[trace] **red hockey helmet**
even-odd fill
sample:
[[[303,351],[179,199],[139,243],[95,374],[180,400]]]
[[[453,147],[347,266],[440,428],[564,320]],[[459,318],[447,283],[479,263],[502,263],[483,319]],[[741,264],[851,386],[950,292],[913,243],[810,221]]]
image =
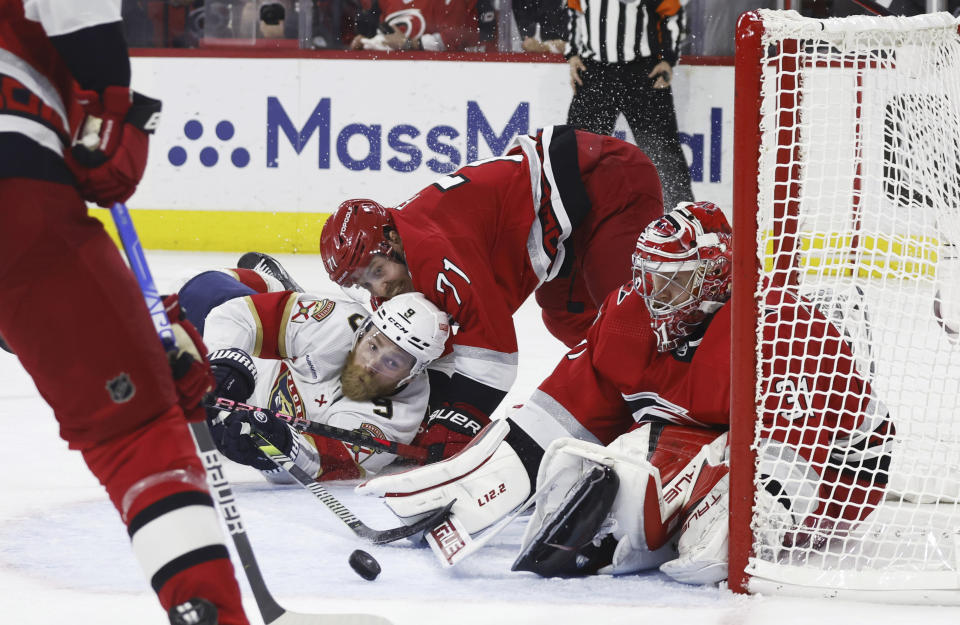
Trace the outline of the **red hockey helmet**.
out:
[[[672,350],[730,297],[732,252],[732,231],[722,211],[712,202],[698,202],[682,205],[647,226],[638,239],[633,259],[634,286],[644,299],[651,316],[660,351]]]
[[[385,228],[393,228],[393,220],[387,209],[375,201],[368,199],[351,199],[342,203],[324,225],[320,239],[320,249],[323,262],[327,272],[333,281],[343,286],[350,286],[350,277],[356,270],[364,268],[375,254],[391,255],[391,249],[386,237]]]

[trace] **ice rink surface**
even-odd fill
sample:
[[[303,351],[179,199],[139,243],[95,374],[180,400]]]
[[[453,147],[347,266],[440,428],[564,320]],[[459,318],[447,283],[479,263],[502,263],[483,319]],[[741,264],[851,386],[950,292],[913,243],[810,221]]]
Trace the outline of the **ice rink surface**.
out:
[[[833,600],[737,596],[721,588],[684,586],[656,573],[618,578],[542,579],[527,573],[510,572],[526,519],[521,517],[487,547],[454,569],[442,570],[429,549],[404,541],[384,546],[366,545],[300,486],[278,487],[267,485],[255,471],[231,463],[228,470],[247,529],[269,588],[283,607],[304,612],[365,612],[383,615],[398,625],[589,625],[675,625],[800,624],[943,625],[960,623],[960,608],[856,603]],[[15,357],[0,351],[0,427],[7,437],[0,459],[0,623],[14,625],[160,625],[168,623],[133,557],[123,524],[78,455],[58,437],[55,419]],[[520,348],[520,375],[504,406],[522,402],[565,351],[541,326],[538,308],[530,301],[515,315]],[[180,281],[204,269],[232,266],[240,254],[160,252],[146,253],[161,292],[173,290]],[[379,529],[396,526],[398,522],[378,500],[357,497],[348,483],[327,487],[369,526]],[[317,255],[278,256],[298,282],[310,291],[332,292]],[[360,547],[377,557],[384,571],[373,583],[358,577],[347,564],[349,554]],[[251,623],[260,623],[253,599],[240,575]],[[83,354],[62,354],[62,358],[83,358]]]

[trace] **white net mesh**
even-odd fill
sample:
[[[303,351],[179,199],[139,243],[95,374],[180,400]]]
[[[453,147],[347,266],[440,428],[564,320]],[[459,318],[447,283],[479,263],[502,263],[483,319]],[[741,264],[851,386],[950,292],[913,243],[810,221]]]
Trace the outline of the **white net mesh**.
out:
[[[762,276],[755,291],[762,310],[787,292],[800,294],[838,329],[845,341],[820,341],[817,327],[766,313],[758,322],[758,406],[794,406],[793,421],[761,419],[756,428],[758,498],[753,516],[754,552],[746,571],[757,579],[839,590],[960,589],[960,258],[960,39],[957,21],[945,14],[905,18],[852,18],[822,21],[802,18],[793,12],[760,11],[764,24],[757,244]],[[815,418],[826,433],[811,433],[810,413],[822,390],[821,404],[842,406],[836,419]],[[831,350],[843,342],[852,350],[853,372],[844,372],[845,350]],[[891,436],[881,427],[887,410],[896,432]],[[884,486],[884,449],[889,451],[889,483]],[[809,381],[832,376],[827,392]],[[782,372],[804,372],[787,384]],[[844,413],[852,404],[866,415]],[[874,506],[866,492],[882,494]]]

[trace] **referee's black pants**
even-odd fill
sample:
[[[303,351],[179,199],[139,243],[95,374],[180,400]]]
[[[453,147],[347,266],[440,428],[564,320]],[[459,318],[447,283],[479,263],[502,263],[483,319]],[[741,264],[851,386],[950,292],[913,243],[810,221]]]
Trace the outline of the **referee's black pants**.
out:
[[[678,127],[671,88],[653,89],[654,80],[647,76],[658,61],[653,57],[627,63],[602,63],[584,59],[585,70],[580,73],[584,84],[576,89],[568,111],[567,125],[598,134],[612,135],[619,112],[623,113],[640,149],[648,155],[657,168],[662,186],[665,211],[671,211],[679,202],[693,201],[689,169],[679,142]]]

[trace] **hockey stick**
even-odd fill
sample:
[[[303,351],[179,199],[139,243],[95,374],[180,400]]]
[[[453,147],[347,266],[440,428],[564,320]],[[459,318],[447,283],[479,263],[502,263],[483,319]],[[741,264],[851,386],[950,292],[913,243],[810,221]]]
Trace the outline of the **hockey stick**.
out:
[[[368,448],[393,454],[401,457],[424,462],[427,456],[427,451],[422,448],[377,437],[365,430],[349,430],[286,414],[281,412],[254,406],[221,397],[216,397],[207,402],[206,406],[230,412],[243,410],[258,411],[283,421],[299,432],[304,432]]]
[[[288,611],[278,604],[267,588],[235,502],[231,487],[222,470],[222,464],[205,422],[195,422],[188,425],[199,451],[200,458],[206,470],[211,492],[231,537],[264,623],[270,625],[392,625],[388,619],[379,616],[363,614],[307,614]],[[142,291],[159,336],[167,350],[176,348],[176,340],[148,266],[137,234],[125,204],[115,203],[111,209],[111,214],[132,270]]]
[[[243,434],[255,433],[262,442],[260,449],[274,464],[288,473],[302,486],[316,497],[358,536],[368,540],[375,544],[384,544],[419,534],[444,522],[449,515],[452,502],[444,508],[438,508],[428,516],[411,525],[384,530],[375,530],[364,524],[352,512],[285,454],[278,452],[270,441],[248,424],[244,424]]]

